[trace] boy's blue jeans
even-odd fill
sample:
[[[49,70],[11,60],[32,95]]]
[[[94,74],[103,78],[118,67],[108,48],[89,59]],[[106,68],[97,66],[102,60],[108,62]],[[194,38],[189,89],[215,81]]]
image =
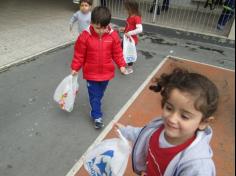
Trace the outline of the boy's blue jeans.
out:
[[[101,108],[101,101],[104,95],[104,93],[107,87],[109,81],[93,81],[87,80],[87,85],[89,97],[90,104],[91,106],[91,116],[93,119],[94,120],[102,117],[103,115]]]

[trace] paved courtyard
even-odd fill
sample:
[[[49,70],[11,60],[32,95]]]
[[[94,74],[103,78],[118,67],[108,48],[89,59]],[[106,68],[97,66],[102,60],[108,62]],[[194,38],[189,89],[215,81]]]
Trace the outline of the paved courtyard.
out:
[[[79,95],[76,101],[75,110],[71,113],[65,113],[59,110],[57,105],[52,101],[52,96],[56,86],[70,71],[69,65],[73,54],[73,43],[76,38],[76,29],[70,34],[68,24],[71,16],[75,10],[75,6],[70,1],[56,0],[33,1],[27,0],[20,1],[14,0],[11,1],[3,0],[0,3],[0,92],[1,96],[0,105],[0,175],[9,176],[16,175],[21,176],[62,175],[66,175],[87,149],[103,131],[97,131],[93,129],[93,126],[88,116],[89,112],[89,106],[85,84],[80,75],[79,80],[81,87]],[[108,126],[109,124],[153,71],[163,60],[167,55],[171,55],[232,70],[235,70],[235,49],[230,47],[203,42],[155,33],[144,32],[140,37],[140,42],[138,46],[138,60],[135,66],[135,73],[127,77],[125,77],[117,72],[117,76],[111,83],[104,99],[105,125]]]

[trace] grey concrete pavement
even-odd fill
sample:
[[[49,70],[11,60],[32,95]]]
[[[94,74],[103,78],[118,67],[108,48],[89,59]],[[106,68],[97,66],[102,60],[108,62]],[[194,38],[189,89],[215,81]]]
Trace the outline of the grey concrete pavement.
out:
[[[34,61],[13,67],[7,71],[0,73],[0,92],[1,96],[0,105],[0,175],[9,176],[40,176],[45,175],[50,176],[65,175],[82,155],[98,135],[101,131],[95,130],[89,116],[90,109],[87,96],[87,92],[84,81],[79,77],[80,88],[73,113],[66,113],[60,110],[52,98],[54,90],[58,84],[64,77],[70,73],[70,64],[73,51],[73,45],[39,56]],[[127,76],[116,73],[117,77],[111,81],[107,90],[103,101],[103,105],[105,125],[107,125],[138,88],[157,65],[162,61],[164,57],[170,54],[180,57],[231,69],[235,69],[234,54],[234,49],[221,47],[213,45],[191,41],[182,40],[164,37],[156,34],[144,33],[140,38],[140,43],[138,47],[138,59],[135,65],[135,73]]]
[[[75,110],[71,113],[66,113],[60,110],[57,105],[53,102],[52,96],[55,89],[58,84],[70,71],[69,67],[73,52],[73,45],[63,45],[73,42],[76,37],[76,31],[71,35],[68,30],[68,21],[73,12],[73,6],[70,1],[35,1],[26,0],[22,1],[10,1],[4,0],[0,2],[0,68],[6,67],[12,63],[16,63],[58,46],[65,46],[40,55],[29,62],[9,68],[9,69],[0,73],[0,164],[0,175],[7,176],[52,176],[65,175],[71,168],[76,161],[85,152],[87,148],[101,132],[94,129],[92,123],[89,118],[89,106],[85,82],[79,76],[80,90],[76,101]],[[129,99],[151,72],[163,59],[166,55],[171,55],[231,69],[235,69],[235,55],[234,48],[229,48],[216,45],[170,37],[144,32],[140,37],[140,42],[138,46],[138,60],[135,66],[135,73],[127,76],[116,73],[117,77],[110,83],[103,101],[103,105],[105,125],[107,125],[121,108]]]
[[[6,0],[1,0],[0,5],[0,68],[2,68],[32,57],[39,54],[60,46],[71,43],[75,40],[77,35],[77,31],[76,26],[71,34],[69,31],[69,21],[72,15],[76,9],[76,5],[73,4],[72,1],[60,0],[50,0],[52,1],[44,0],[40,1],[34,0],[21,0],[23,1],[15,0],[10,1]]]

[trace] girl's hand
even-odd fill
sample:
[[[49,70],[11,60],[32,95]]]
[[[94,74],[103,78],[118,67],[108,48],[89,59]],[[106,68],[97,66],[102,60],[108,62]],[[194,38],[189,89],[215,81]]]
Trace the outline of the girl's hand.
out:
[[[128,38],[130,39],[130,35],[127,33],[123,34]]]
[[[114,126],[117,130],[118,129],[125,127],[123,124],[117,122],[117,123],[114,124]]]
[[[141,172],[141,176],[147,176],[146,172],[142,171],[144,172]]]
[[[119,134],[117,130],[118,130],[123,127],[126,127],[122,124],[117,122],[115,123],[114,123],[113,127],[115,130],[116,135],[119,136]]]
[[[124,32],[125,31],[125,27],[120,27],[119,30],[119,32]]]
[[[127,33],[123,34],[127,37],[128,40],[129,38],[130,43],[132,41],[131,36]]]
[[[123,74],[127,73],[126,72],[126,68],[124,67],[120,67],[120,72]]]
[[[78,74],[78,72],[74,70],[72,70],[71,73],[72,76],[74,76]]]

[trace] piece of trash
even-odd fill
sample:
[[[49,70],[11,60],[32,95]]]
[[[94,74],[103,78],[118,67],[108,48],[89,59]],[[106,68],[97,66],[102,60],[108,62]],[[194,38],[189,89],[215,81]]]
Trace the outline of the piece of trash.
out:
[[[21,112],[17,112],[19,113],[16,113],[16,117],[21,116]]]
[[[175,51],[171,50],[168,52],[172,53]]]

